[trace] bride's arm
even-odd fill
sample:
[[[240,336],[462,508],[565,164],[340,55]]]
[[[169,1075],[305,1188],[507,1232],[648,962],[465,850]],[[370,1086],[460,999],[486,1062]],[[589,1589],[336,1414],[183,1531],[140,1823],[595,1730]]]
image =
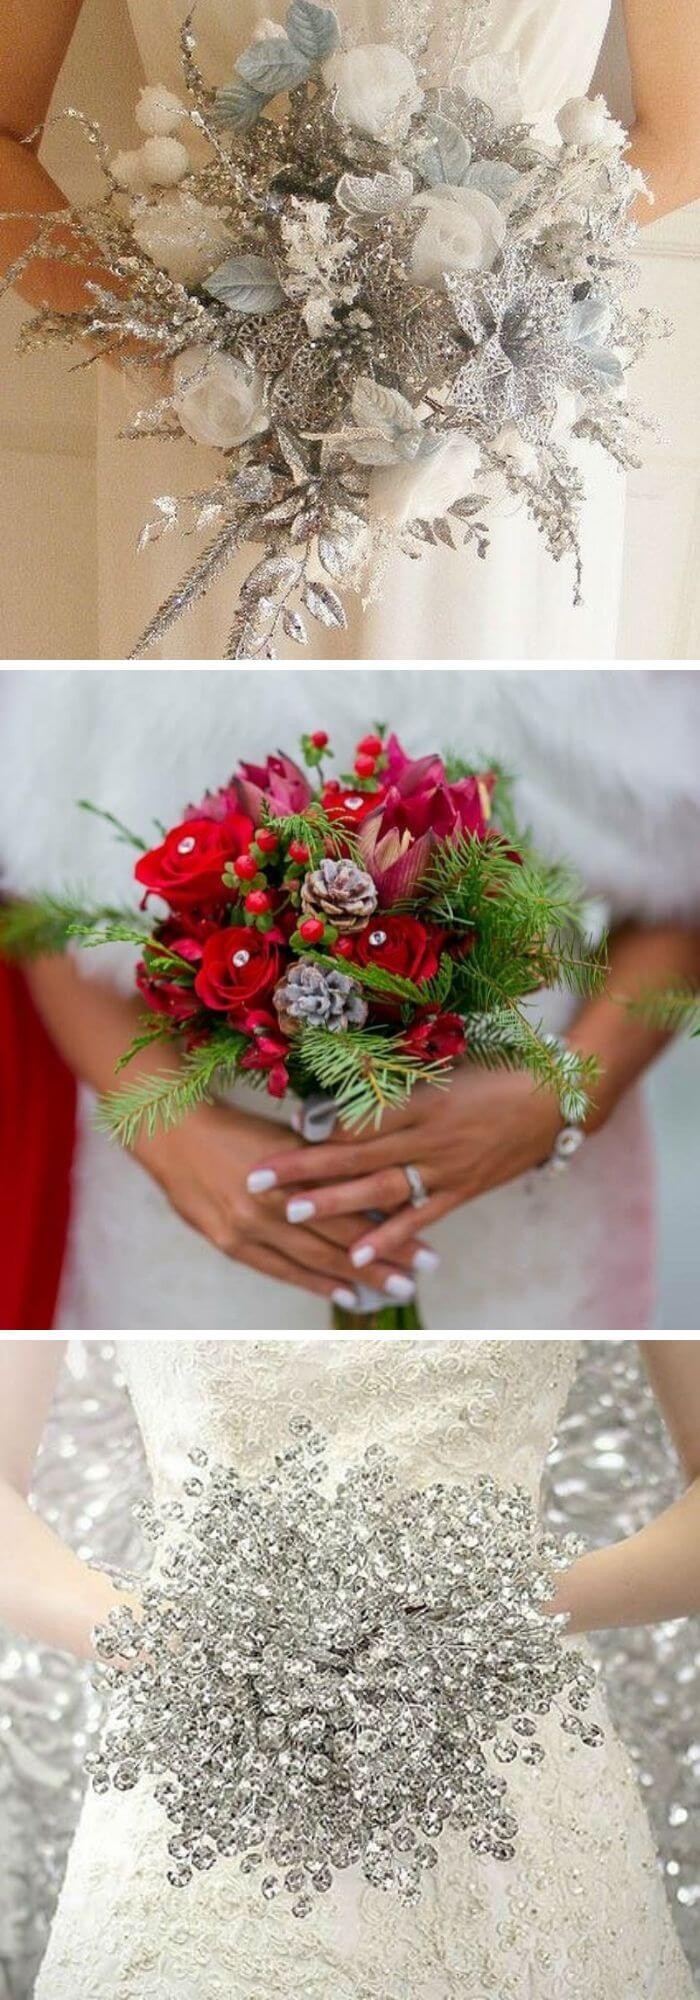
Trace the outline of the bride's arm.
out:
[[[247,1180],[272,1145],[297,1149],[293,1133],[264,1117],[208,1102],[191,1111],[178,1127],[149,1136],[142,1132],[133,1150],[138,1163],[153,1177],[178,1215],[225,1255],[260,1272],[352,1309],[356,1274],[348,1256],[358,1225],[350,1218],[336,1218],[314,1230],[293,1228],[286,1220],[283,1196],[263,1209],[248,1189]],[[34,1000],[54,1044],[76,1076],[102,1095],[115,1088],[116,1064],[143,1023],[139,1000],[125,997],[105,981],[81,976],[72,958],[57,956],[34,961],[25,971]],[[175,1044],[147,1046],[128,1067],[128,1079],[178,1070],[182,1064]],[[392,1294],[391,1277],[403,1280],[421,1246],[414,1229],[397,1257],[377,1265],[378,1283]]]
[[[6,272],[34,240],[45,216],[63,208],[69,216],[69,202],[38,159],[38,142],[22,143],[46,116],[54,88],[82,6],[82,0],[3,0],[3,47],[0,68],[0,211],[16,212],[18,219],[0,223],[0,273]],[[85,283],[89,279],[105,280],[106,273],[98,265],[77,267],[50,259],[31,261],[16,287],[29,304],[68,313],[82,309],[86,303]],[[71,247],[74,241],[68,223],[64,230],[57,225],[54,242]],[[25,215],[36,216],[37,221],[22,219]]]
[[[653,1623],[700,1613],[700,1341],[659,1341],[642,1343],[648,1370],[675,1444],[687,1485],[680,1498],[640,1531],[622,1542],[585,1555],[564,1575],[550,1609],[569,1613],[573,1633]]]
[[[64,1350],[63,1342],[0,1342],[0,1620],[14,1631],[82,1657],[92,1656],[92,1628],[105,1619],[113,1607],[131,1600],[116,1591],[108,1576],[87,1566],[30,1507],[27,1499],[33,1468]]]
[[[623,0],[631,70],[635,120],[631,135],[630,162],[642,171],[655,201],[652,208],[643,196],[637,208],[637,220],[646,224],[700,197],[700,10],[694,0]]]

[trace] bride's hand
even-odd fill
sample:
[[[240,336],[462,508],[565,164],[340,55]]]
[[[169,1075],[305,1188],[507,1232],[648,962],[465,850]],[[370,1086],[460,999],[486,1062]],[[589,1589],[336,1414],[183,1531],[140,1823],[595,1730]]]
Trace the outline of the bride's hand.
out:
[[[405,1110],[387,1114],[379,1134],[370,1136],[342,1133],[324,1146],[275,1149],[259,1163],[274,1178],[257,1202],[261,1211],[286,1192],[286,1216],[293,1229],[315,1228],[329,1219],[381,1210],[389,1219],[373,1227],[356,1227],[350,1267],[375,1266],[375,1259],[393,1259],[413,1237],[418,1222],[425,1228],[462,1204],[546,1161],[563,1122],[553,1094],[534,1088],[528,1077],[520,1074],[494,1074],[469,1066],[458,1071],[444,1092],[427,1085],[418,1086]],[[410,1205],[405,1165],[417,1167],[429,1197],[418,1211]]]
[[[357,1221],[346,1215],[321,1217],[309,1227],[292,1226],[286,1218],[284,1194],[273,1194],[261,1202],[248,1190],[247,1181],[274,1146],[276,1160],[298,1155],[299,1145],[292,1132],[272,1125],[270,1119],[211,1104],[195,1111],[178,1127],[137,1144],[137,1157],[159,1183],[176,1212],[225,1255],[264,1274],[336,1302],[351,1311],[357,1299],[352,1285],[357,1276],[348,1252],[357,1234]],[[420,1248],[414,1217],[396,1258],[377,1260],[372,1273],[373,1287],[386,1290],[389,1298],[408,1300],[415,1289],[408,1274]]]

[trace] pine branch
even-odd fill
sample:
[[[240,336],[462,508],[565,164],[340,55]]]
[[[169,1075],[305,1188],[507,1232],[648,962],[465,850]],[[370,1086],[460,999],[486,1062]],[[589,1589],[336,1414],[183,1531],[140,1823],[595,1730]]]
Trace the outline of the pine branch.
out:
[[[333,1034],[322,1028],[306,1028],[294,1041],[294,1056],[303,1071],[320,1088],[333,1096],[341,1123],[351,1127],[372,1124],[378,1128],[385,1110],[404,1106],[418,1081],[427,1081],[439,1087],[449,1086],[451,1065],[443,1060],[421,1065],[404,1049],[401,1036],[388,1036],[362,1030]]]
[[[335,853],[350,854],[353,859],[357,857],[357,841],[353,830],[339,825],[329,817],[319,800],[313,800],[302,813],[283,815],[273,813],[263,801],[264,824],[268,824],[278,832],[285,847],[292,841],[301,841],[309,847],[311,866],[316,866],[329,850]]]
[[[127,1049],[118,1060],[115,1067],[118,1074],[145,1048],[160,1042],[171,1042],[175,1039],[172,1022],[162,1019],[154,1020],[145,1023],[142,1032],[136,1035]]]
[[[515,1005],[494,995],[492,1007],[483,1013],[465,1016],[465,1025],[469,1056],[487,1068],[525,1070],[537,1088],[550,1089],[556,1093],[565,1121],[574,1123],[582,1121],[589,1107],[590,1092],[600,1071],[595,1056],[583,1057],[578,1051],[564,1047],[540,1022],[536,1025]]]
[[[188,1053],[180,1070],[144,1078],[122,1091],[110,1092],[100,1100],[97,1113],[97,1126],[127,1148],[132,1147],[144,1127],[148,1138],[153,1137],[159,1126],[166,1131],[178,1123],[198,1104],[210,1101],[216,1079],[231,1080],[247,1047],[247,1037],[228,1031],[220,1031],[206,1043]]]
[[[62,951],[75,939],[86,945],[118,941],[142,944],[148,933],[145,923],[140,929],[132,913],[67,898],[41,896],[31,901],[11,903],[0,909],[0,953],[10,958],[22,959]]]
[[[692,987],[683,986],[658,992],[650,991],[624,1003],[630,1015],[643,1020],[658,1032],[671,1035],[687,1033],[692,1037],[700,1036],[700,993]]]
[[[451,988],[453,975],[453,962],[447,954],[441,957],[438,972],[432,980],[417,983],[391,972],[378,964],[363,965],[350,960],[341,961],[314,948],[312,955],[313,961],[330,970],[336,971],[340,968],[368,991],[414,1005],[433,1007],[443,1006]]]
[[[78,808],[93,815],[108,824],[116,834],[120,842],[131,846],[143,853],[148,852],[148,844],[128,828],[114,814],[107,810],[99,807],[89,800],[82,799],[77,801]]]

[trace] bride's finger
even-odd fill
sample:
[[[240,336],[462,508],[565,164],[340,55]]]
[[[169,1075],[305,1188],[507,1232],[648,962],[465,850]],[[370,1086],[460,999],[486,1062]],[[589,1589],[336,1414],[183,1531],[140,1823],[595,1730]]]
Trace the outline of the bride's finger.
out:
[[[292,1194],[286,1204],[287,1221],[295,1225],[311,1222],[312,1218],[351,1213],[362,1214],[373,1207],[390,1213],[407,1202],[407,1180],[402,1168],[385,1168],[378,1172],[355,1179],[331,1182],[324,1186],[315,1186]],[[415,1214],[409,1207],[409,1221],[415,1230]]]
[[[357,1295],[351,1283],[339,1284],[333,1279],[295,1263],[266,1243],[255,1243],[237,1256],[236,1260],[267,1276],[338,1304],[347,1311],[351,1311],[357,1307]]]
[[[303,1145],[287,1148],[262,1160],[247,1177],[248,1193],[264,1195],[276,1189],[312,1182],[329,1181],[373,1174],[384,1167],[396,1165],[404,1156],[411,1156],[405,1125],[401,1130],[339,1146],[334,1141],[318,1146]]]
[[[357,1275],[347,1251],[322,1239],[318,1233],[302,1228],[294,1228],[289,1224],[275,1224],[274,1237],[265,1238],[272,1248],[292,1261],[297,1261],[304,1269],[319,1272],[334,1283],[336,1287],[352,1292],[357,1281]],[[372,1267],[372,1288],[386,1293],[387,1299],[408,1304],[415,1295],[415,1281],[405,1268],[400,1270],[397,1259],[394,1263],[377,1260]]]
[[[372,1282],[375,1260],[384,1261],[394,1259],[403,1244],[410,1238],[415,1225],[414,1211],[410,1207],[400,1210],[388,1219],[363,1233],[351,1251],[351,1263],[364,1277],[366,1269],[368,1282]],[[459,1197],[453,1193],[442,1192],[429,1198],[425,1206],[421,1208],[421,1220],[424,1227],[429,1227],[457,1205]]]
[[[392,1261],[402,1270],[429,1274],[438,1269],[440,1258],[430,1244],[415,1234],[411,1234],[408,1240],[400,1245]],[[325,1236],[349,1250],[357,1243],[360,1218],[349,1215],[318,1219],[313,1226],[314,1235]]]

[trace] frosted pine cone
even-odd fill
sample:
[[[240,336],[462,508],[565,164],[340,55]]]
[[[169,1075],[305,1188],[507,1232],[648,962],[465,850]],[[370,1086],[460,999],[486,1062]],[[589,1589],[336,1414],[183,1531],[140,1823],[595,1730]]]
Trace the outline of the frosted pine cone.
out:
[[[351,1027],[363,1027],[368,1011],[367,1004],[358,986],[350,976],[339,970],[326,970],[309,960],[303,960],[291,967],[275,990],[274,1003],[283,1033],[291,1036],[304,1026],[322,1026],[333,1032],[341,1032]]]
[[[378,899],[375,885],[370,875],[351,860],[325,858],[318,868],[304,878],[301,893],[301,904],[304,915],[322,918],[332,923],[339,932],[350,934],[362,929],[376,908]]]

